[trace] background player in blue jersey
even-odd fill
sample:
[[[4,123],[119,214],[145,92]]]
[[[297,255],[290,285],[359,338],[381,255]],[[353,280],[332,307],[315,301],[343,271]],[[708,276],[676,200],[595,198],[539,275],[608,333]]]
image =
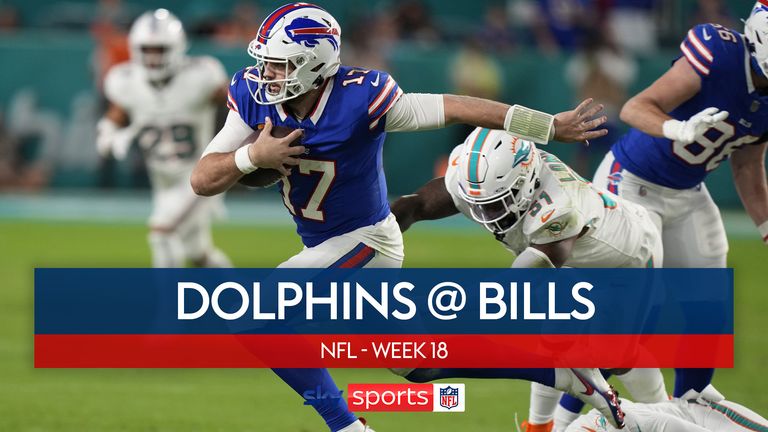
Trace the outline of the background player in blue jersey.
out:
[[[403,259],[402,235],[389,207],[382,160],[382,146],[387,131],[409,131],[439,128],[456,122],[507,131],[543,144],[552,138],[562,141],[583,141],[605,135],[606,130],[593,130],[605,122],[605,117],[593,118],[603,108],[586,101],[573,110],[553,116],[523,107],[463,96],[404,93],[386,72],[342,66],[340,62],[341,29],[335,19],[320,7],[305,3],[295,3],[280,7],[266,18],[247,50],[257,63],[235,74],[230,83],[228,102],[230,111],[225,125],[209,145],[190,179],[194,189],[200,195],[215,195],[228,189],[244,175],[261,168],[278,169],[284,176],[280,183],[284,203],[294,219],[305,248],[280,267],[400,267]],[[325,369],[275,369],[276,373],[300,394],[319,386],[323,394],[339,395],[339,391]],[[343,397],[317,400],[313,404],[332,430],[355,431],[365,429],[347,409]],[[273,124],[298,129],[284,138],[273,138],[270,133]],[[289,147],[289,143],[303,135],[303,146]],[[254,131],[264,128],[257,139],[250,138]]]
[[[768,127],[768,1],[760,0],[746,23],[744,34],[715,24],[698,25],[689,31],[680,46],[682,54],[668,71],[654,83],[626,103],[620,117],[634,128],[613,146],[595,175],[594,183],[647,208],[662,234],[664,250],[664,267],[725,267],[728,247],[725,231],[718,209],[703,182],[707,175],[730,156],[734,183],[746,210],[757,226],[764,241],[768,241],[768,189],[764,165]],[[680,397],[689,390],[702,391],[711,379],[713,370],[678,370],[674,395]]]

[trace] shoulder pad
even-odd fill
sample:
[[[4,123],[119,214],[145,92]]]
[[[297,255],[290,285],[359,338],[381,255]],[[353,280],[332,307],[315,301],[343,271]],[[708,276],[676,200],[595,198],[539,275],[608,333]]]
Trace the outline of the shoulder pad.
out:
[[[582,226],[580,212],[576,209],[570,196],[563,188],[552,186],[553,183],[558,184],[555,178],[546,178],[542,175],[542,187],[534,194],[535,199],[525,217],[523,232],[525,236],[531,238],[532,243],[542,244],[570,237],[569,233],[573,230],[580,232]],[[541,239],[549,239],[549,241],[541,241]]]
[[[194,64],[204,72],[206,73],[206,81],[210,82],[212,87],[218,87],[227,83],[228,77],[225,69],[222,63],[214,57],[210,56],[198,56],[193,58]]]
[[[380,124],[383,129],[383,123],[381,120],[403,93],[396,81],[390,75],[385,72],[374,70],[366,72],[361,84],[365,87],[367,94],[369,127],[370,131],[376,129]],[[355,69],[350,69],[347,74],[355,73]]]
[[[132,63],[128,62],[124,62],[112,66],[107,73],[104,80],[104,93],[106,97],[110,102],[123,107],[128,107],[130,104],[130,96],[133,92],[131,87],[132,82],[135,78],[136,71]]]
[[[744,60],[741,53],[742,39],[738,33],[725,27],[715,24],[701,24],[690,29],[680,46],[683,55],[696,72],[703,78],[709,77],[718,70],[728,68],[735,59],[738,65],[742,65]]]
[[[547,213],[539,214],[535,221],[528,221],[524,227],[525,234],[530,240],[530,244],[545,244],[558,241],[576,236],[581,232],[584,226],[584,219],[581,213],[575,209],[559,212],[553,209]]]
[[[229,83],[227,98],[227,107],[231,110],[239,114],[242,119],[251,127],[262,122],[264,117],[269,111],[268,107],[260,105],[254,100],[251,94],[251,88],[254,92],[256,88],[256,83],[249,81],[250,71],[250,67],[238,71],[234,74]]]

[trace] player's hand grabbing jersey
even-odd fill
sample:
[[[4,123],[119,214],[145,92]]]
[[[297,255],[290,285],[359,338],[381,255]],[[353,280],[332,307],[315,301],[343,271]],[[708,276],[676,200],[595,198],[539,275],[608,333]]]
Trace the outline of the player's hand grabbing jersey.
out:
[[[539,150],[542,161],[542,171],[540,175],[540,186],[534,194],[534,201],[521,222],[500,239],[512,253],[519,254],[528,246],[534,244],[546,244],[576,236],[580,236],[576,242],[571,256],[564,265],[571,267],[645,267],[653,254],[655,230],[650,221],[643,217],[645,210],[638,206],[625,201],[606,191],[599,190],[583,179],[555,156]],[[446,187],[452,197],[457,209],[471,219],[470,208],[460,196],[458,190],[458,166],[450,162],[445,177]],[[449,160],[456,161],[462,151],[463,143],[454,149]]]
[[[695,143],[686,144],[652,136],[633,128],[611,148],[617,160],[624,168],[644,179],[663,186],[678,189],[692,188],[702,182],[708,173],[718,167],[734,151],[744,145],[761,143],[768,129],[768,98],[757,93],[752,82],[749,51],[742,34],[716,24],[704,24],[692,28],[680,45],[681,55],[701,78],[701,89],[699,93],[669,113],[672,118],[683,121],[709,107],[715,107],[730,113],[727,119],[716,124]]]
[[[136,142],[144,153],[154,183],[174,183],[183,179],[187,179],[202,151],[214,135],[216,106],[213,94],[227,83],[226,72],[219,61],[211,57],[190,57],[166,85],[157,88],[150,83],[142,67],[132,62],[121,63],[111,68],[105,79],[104,90],[108,100],[128,113]]]
[[[306,246],[315,246],[330,238],[365,226],[374,225],[390,214],[382,160],[382,151],[385,134],[385,116],[403,92],[394,80],[385,72],[341,66],[337,74],[326,81],[316,105],[305,119],[297,119],[281,105],[259,105],[250,94],[258,86],[250,79],[256,71],[250,67],[240,71],[232,78],[228,98],[228,107],[242,118],[254,131],[262,127],[267,116],[274,124],[304,130],[303,144],[308,150],[289,177],[283,179],[280,184],[284,202],[297,224],[297,230]]]

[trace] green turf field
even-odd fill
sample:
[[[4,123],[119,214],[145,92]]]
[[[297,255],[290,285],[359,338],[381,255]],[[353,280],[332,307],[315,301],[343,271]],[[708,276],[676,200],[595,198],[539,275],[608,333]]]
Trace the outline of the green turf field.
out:
[[[302,400],[268,370],[62,370],[33,368],[33,267],[149,266],[149,258],[143,225],[122,225],[0,221],[0,420],[0,431],[325,431],[324,424],[311,408],[302,405]],[[725,395],[768,417],[767,374],[760,366],[768,364],[767,316],[768,296],[764,280],[767,251],[759,240],[732,240],[729,264],[736,269],[736,369],[718,371],[714,382]],[[508,381],[451,380],[467,382],[467,412],[462,414],[403,413],[366,415],[378,432],[514,431],[513,416],[516,411],[522,420],[527,413],[528,383]],[[406,235],[407,267],[456,267],[509,266],[510,257],[484,230],[415,229]],[[224,227],[216,229],[216,241],[234,260],[237,266],[271,267],[295,253],[301,246],[291,228]],[[333,375],[344,389],[349,382],[397,382],[401,380],[384,370],[333,370]]]

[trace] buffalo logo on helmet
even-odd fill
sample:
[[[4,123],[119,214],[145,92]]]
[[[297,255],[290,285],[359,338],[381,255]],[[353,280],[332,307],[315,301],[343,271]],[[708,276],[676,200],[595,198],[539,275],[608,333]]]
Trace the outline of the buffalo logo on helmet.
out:
[[[287,34],[293,42],[300,44],[308,48],[312,48],[318,45],[321,39],[325,39],[330,42],[334,50],[338,50],[339,46],[338,44],[339,33],[338,29],[332,27],[308,18],[301,17],[293,20],[285,29]]]

